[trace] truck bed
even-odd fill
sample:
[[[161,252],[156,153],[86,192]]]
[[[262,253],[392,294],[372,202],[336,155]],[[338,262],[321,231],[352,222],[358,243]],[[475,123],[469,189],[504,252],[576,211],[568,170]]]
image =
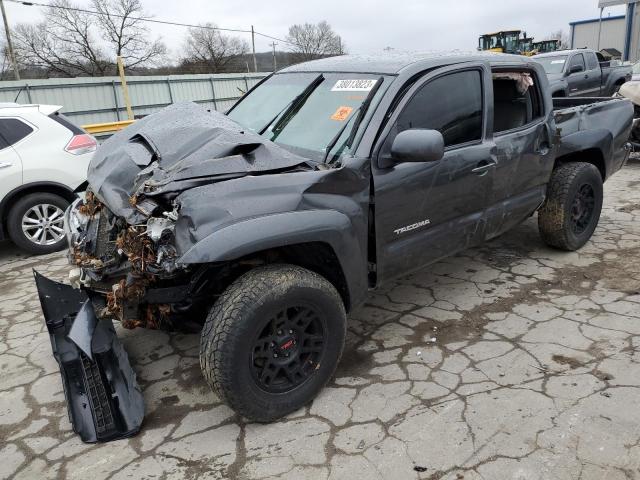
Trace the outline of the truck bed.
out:
[[[553,107],[554,111],[560,110],[587,105],[606,102],[611,101],[619,100],[619,98],[613,97],[553,97]]]
[[[604,155],[607,177],[621,168],[628,157],[629,151],[628,144],[634,109],[630,101],[622,97],[574,97],[570,98],[553,98],[554,117],[559,137],[559,155],[565,155],[577,151],[585,151],[584,147],[592,144],[600,147]]]

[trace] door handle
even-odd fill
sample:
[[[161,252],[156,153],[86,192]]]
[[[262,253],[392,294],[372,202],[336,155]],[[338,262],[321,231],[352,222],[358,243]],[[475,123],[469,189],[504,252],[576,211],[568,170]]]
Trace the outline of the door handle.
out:
[[[546,122],[543,127],[542,138],[540,138],[536,141],[536,145],[534,149],[534,153],[538,155],[544,156],[548,155],[551,148],[551,144],[552,140],[551,137],[551,133],[549,125]]]
[[[4,163],[0,163],[0,169],[11,167],[14,164],[11,162],[2,162]]]
[[[493,161],[490,161],[484,160],[480,162],[479,162],[477,166],[473,169],[472,168],[472,172],[480,176],[484,176],[491,168],[497,165],[497,162]]]

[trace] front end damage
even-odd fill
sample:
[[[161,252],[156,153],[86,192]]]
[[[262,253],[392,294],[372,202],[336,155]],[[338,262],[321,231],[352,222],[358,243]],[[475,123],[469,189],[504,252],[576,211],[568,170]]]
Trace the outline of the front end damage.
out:
[[[151,217],[145,225],[130,225],[122,218],[116,216],[89,191],[85,199],[76,201],[66,213],[67,233],[70,247],[69,260],[73,267],[68,275],[72,286],[92,291],[93,306],[98,317],[118,319],[125,328],[169,328],[173,326],[170,319],[171,303],[178,314],[190,308],[186,301],[190,292],[187,284],[176,285],[174,279],[184,276],[186,269],[176,267],[177,253],[172,241],[176,218],[169,216],[161,218]]]
[[[143,404],[133,371],[112,326],[112,320],[119,320],[124,328],[198,329],[204,321],[206,309],[221,289],[218,280],[227,275],[229,266],[223,262],[183,261],[187,253],[194,259],[194,246],[235,218],[274,211],[274,204],[264,203],[255,205],[240,201],[219,185],[231,180],[258,179],[268,174],[318,171],[317,165],[243,129],[223,115],[205,110],[193,104],[180,104],[145,118],[110,138],[98,149],[88,170],[89,188],[84,197],[72,204],[65,214],[65,228],[69,245],[70,286],[60,285],[36,274],[36,281],[55,356],[62,372],[70,415],[74,428],[86,442],[104,441],[133,434],[139,429],[143,413]],[[279,187],[276,207],[284,211],[296,209],[303,185]]]
[[[115,332],[110,319],[97,320],[87,294],[69,286],[55,282],[35,273],[35,279],[44,316],[54,355],[61,371],[65,396],[67,400],[69,417],[74,430],[84,442],[91,443],[106,441],[132,436],[139,431],[144,415],[144,401],[126,353]]]

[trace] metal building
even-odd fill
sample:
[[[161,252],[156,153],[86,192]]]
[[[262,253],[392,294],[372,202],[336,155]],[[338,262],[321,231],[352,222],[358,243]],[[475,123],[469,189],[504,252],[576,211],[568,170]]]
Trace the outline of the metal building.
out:
[[[606,48],[614,48],[620,52],[624,52],[624,42],[626,21],[624,15],[602,18],[601,30],[599,39],[600,23],[599,18],[570,22],[570,36],[569,36],[571,48],[587,48],[599,51]]]
[[[589,48],[599,51],[605,49],[615,49],[623,53],[622,59],[634,62],[640,60],[640,0],[599,0],[598,5],[600,9],[600,18],[570,22],[570,40],[571,48]],[[627,4],[627,10],[625,15],[604,17],[603,13],[607,7]]]

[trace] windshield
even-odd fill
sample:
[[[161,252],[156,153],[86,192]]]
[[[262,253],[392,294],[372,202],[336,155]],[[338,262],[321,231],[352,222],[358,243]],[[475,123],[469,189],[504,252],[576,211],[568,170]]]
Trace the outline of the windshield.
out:
[[[517,33],[507,33],[509,34],[505,34],[505,43],[504,47],[505,51],[509,53],[517,51],[518,47],[519,39],[519,34]]]
[[[503,44],[500,36],[496,35],[487,35],[480,37],[480,46],[481,50],[487,50],[497,48],[502,48]]]
[[[547,74],[559,74],[563,72],[567,58],[566,54],[561,56],[535,57],[535,60],[542,65],[544,69]]]
[[[318,73],[283,73],[272,76],[239,102],[228,114],[230,118],[257,133],[264,131],[262,135],[278,144],[302,150],[302,153],[316,158],[324,156],[325,150],[339,132],[344,129],[335,145],[335,151],[339,151],[349,137],[361,106],[380,81],[386,78],[376,74],[326,73],[318,80]],[[381,85],[376,92],[368,112],[372,113],[385,88]]]

